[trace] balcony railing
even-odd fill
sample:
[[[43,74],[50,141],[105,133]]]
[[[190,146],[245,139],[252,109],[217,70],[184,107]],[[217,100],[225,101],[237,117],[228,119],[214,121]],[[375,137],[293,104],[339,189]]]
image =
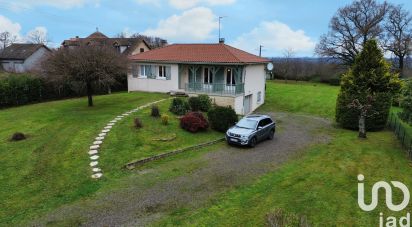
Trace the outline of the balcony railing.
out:
[[[245,93],[244,92],[244,84],[239,84],[233,85],[221,83],[213,83],[209,84],[201,83],[186,83],[185,86],[185,91],[187,92],[200,93],[212,94],[223,95],[230,95],[232,96]]]

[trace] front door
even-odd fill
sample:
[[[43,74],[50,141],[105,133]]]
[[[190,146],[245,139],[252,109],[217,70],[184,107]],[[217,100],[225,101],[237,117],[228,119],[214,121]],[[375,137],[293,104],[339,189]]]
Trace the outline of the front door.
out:
[[[244,114],[246,115],[250,113],[251,109],[251,105],[252,95],[247,95],[249,96],[245,96],[244,99]]]

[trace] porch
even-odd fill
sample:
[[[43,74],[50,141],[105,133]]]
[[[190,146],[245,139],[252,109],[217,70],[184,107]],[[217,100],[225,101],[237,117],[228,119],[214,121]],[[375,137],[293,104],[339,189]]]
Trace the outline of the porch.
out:
[[[236,96],[244,94],[244,67],[237,65],[184,65],[182,63],[179,67],[179,89],[183,90],[187,93],[204,94],[216,95],[225,96]]]

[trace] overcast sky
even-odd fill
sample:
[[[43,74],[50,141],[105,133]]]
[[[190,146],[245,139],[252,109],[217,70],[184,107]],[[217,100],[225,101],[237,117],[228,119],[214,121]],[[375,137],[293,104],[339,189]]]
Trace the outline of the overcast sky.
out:
[[[314,48],[320,36],[328,31],[329,20],[339,8],[350,3],[348,0],[204,0],[58,0],[0,0],[0,32],[6,30],[18,36],[20,40],[24,40],[25,36],[34,29],[41,30],[47,33],[52,42],[51,46],[58,46],[65,39],[76,36],[85,37],[97,29],[107,35],[112,36],[124,31],[129,34],[136,33],[157,36],[167,39],[171,43],[212,43],[218,41],[218,16],[225,16],[222,21],[222,36],[226,39],[226,43],[253,53],[257,55],[259,44],[264,46],[263,56],[281,56],[285,49],[291,48],[300,56],[312,57]],[[389,2],[397,4],[403,4],[406,9],[412,12],[412,0],[394,0]]]

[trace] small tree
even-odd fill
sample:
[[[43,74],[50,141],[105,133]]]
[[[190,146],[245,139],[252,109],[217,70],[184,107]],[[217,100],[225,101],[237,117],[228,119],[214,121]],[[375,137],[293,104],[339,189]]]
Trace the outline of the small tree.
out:
[[[374,112],[372,113],[371,114],[373,97],[371,95],[367,95],[366,101],[365,103],[361,103],[358,99],[353,100],[351,104],[347,107],[355,109],[359,112],[358,116],[359,120],[358,126],[359,130],[358,138],[367,138],[366,131],[366,120],[367,118],[372,116],[378,112]]]
[[[108,85],[115,83],[115,77],[126,74],[127,68],[127,59],[110,48],[102,46],[86,46],[80,48],[70,49],[62,48],[56,51],[49,57],[44,66],[47,75],[52,78],[58,78],[67,82],[74,82],[86,87],[88,99],[88,105],[93,107],[93,85],[99,84]]]

